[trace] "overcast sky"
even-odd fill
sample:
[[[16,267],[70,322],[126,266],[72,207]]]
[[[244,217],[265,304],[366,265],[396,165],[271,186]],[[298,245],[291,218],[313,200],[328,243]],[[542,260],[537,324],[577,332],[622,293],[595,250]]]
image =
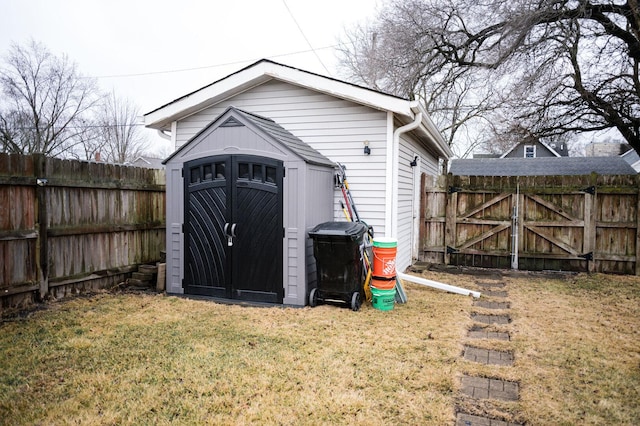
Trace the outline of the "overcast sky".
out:
[[[229,74],[261,58],[266,58],[321,74],[337,77],[334,46],[344,29],[373,16],[382,0],[179,0],[0,0],[0,54],[4,56],[12,42],[25,44],[31,39],[41,42],[57,55],[65,54],[76,63],[83,74],[97,77],[99,86],[106,91],[113,89],[119,95],[128,98],[140,107],[142,113],[148,112],[172,100]]]

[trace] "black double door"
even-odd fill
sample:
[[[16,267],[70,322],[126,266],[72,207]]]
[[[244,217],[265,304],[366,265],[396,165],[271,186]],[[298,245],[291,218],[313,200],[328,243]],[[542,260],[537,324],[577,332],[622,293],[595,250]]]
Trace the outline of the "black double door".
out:
[[[185,197],[185,273],[183,286],[187,294],[260,302],[283,303],[283,199],[282,192],[284,169],[281,161],[264,157],[241,155],[207,157],[187,162],[184,167]]]

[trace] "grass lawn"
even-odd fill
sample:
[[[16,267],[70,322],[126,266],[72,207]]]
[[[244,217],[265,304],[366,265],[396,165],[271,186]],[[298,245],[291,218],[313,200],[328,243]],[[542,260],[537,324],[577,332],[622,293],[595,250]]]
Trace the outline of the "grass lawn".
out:
[[[243,307],[158,295],[105,293],[53,303],[23,319],[6,319],[0,327],[0,424],[454,424],[456,409],[489,414],[500,412],[504,419],[534,424],[636,424],[640,414],[640,277],[578,275],[564,280],[539,277],[504,277],[509,293],[511,324],[493,327],[511,333],[511,342],[471,341],[466,334],[473,323],[469,312],[487,312],[472,306],[472,299],[410,284],[405,287],[410,302],[385,313],[365,304],[359,312],[327,305],[304,309]],[[460,380],[463,374],[514,380],[520,384],[520,401],[507,403],[473,401],[460,395]],[[461,358],[464,343],[514,352],[515,361],[512,367],[478,365]],[[477,290],[475,276],[424,272],[424,277]]]

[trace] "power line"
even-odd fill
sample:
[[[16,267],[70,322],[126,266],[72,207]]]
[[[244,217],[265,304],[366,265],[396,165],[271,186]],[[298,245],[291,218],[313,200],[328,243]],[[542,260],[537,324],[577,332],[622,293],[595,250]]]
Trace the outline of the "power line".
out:
[[[64,129],[75,130],[87,129],[98,128],[118,128],[139,127],[143,127],[146,125],[143,123],[130,123],[128,124],[97,124],[75,125],[65,126]],[[30,131],[43,130],[47,130],[46,127],[40,128],[33,126],[19,126],[11,129],[11,130]],[[50,129],[60,131],[61,129],[54,126]]]
[[[331,72],[328,69],[320,58],[316,51],[311,44],[309,40],[306,36],[304,32],[293,14],[290,9],[286,2],[286,0],[282,0],[283,3],[289,14],[294,22],[298,28],[301,34],[316,57],[320,63],[324,68],[329,75],[330,76],[332,76]]]
[[[89,76],[85,78],[105,79],[110,78],[124,78],[166,74],[194,71],[241,64],[258,61],[263,58],[261,58],[242,60],[218,64],[196,67],[170,70],[154,71],[138,73],[118,74],[95,76]],[[325,46],[317,49],[311,48],[311,49],[292,52],[276,55],[269,56],[269,58],[276,58],[296,55],[299,54],[313,52],[327,72],[331,75],[330,71],[327,68],[322,62],[315,51],[339,47],[339,43],[335,45]]]

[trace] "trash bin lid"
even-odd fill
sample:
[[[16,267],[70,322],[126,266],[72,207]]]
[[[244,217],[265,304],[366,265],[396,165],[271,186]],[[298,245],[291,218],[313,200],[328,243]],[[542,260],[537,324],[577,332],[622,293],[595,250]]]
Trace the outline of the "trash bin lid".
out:
[[[310,237],[323,236],[331,236],[350,237],[353,239],[357,239],[363,236],[367,230],[367,226],[365,224],[358,222],[342,222],[335,221],[331,222],[321,223],[308,232]]]

